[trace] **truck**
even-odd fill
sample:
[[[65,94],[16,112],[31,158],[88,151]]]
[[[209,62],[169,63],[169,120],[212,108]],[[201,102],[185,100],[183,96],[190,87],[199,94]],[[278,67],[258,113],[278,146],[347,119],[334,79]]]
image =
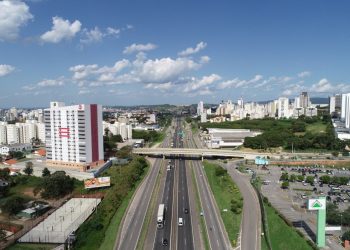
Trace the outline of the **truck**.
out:
[[[164,224],[165,207],[165,205],[164,204],[160,204],[158,209],[157,218],[157,228],[163,228]]]

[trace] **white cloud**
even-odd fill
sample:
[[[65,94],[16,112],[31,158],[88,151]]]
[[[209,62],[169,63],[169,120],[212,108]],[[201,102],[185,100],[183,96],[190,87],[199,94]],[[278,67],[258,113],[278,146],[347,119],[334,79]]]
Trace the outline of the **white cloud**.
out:
[[[303,86],[299,84],[301,82],[294,84],[291,84],[287,86],[287,87],[282,93],[283,96],[290,96],[299,94],[302,90],[303,92],[304,87]]]
[[[2,64],[0,64],[0,77],[2,77],[11,73],[15,70],[15,67],[14,67],[10,65]]]
[[[66,80],[63,76],[56,79],[45,79],[41,81],[36,83],[37,84],[26,85],[22,87],[25,90],[31,91],[32,90],[41,89],[49,87],[57,87],[64,86],[66,81]]]
[[[225,81],[220,83],[218,86],[219,89],[233,88],[246,87],[253,84],[258,82],[262,80],[263,78],[263,76],[258,74],[259,75],[255,75],[252,79],[248,80],[241,80],[238,78],[233,78],[235,79]]]
[[[65,20],[62,18],[57,16],[52,18],[53,24],[51,30],[45,33],[40,37],[43,42],[58,43],[62,41],[63,40],[69,40],[73,38],[81,29],[81,23],[78,19],[71,23],[69,20]]]
[[[212,84],[217,81],[221,79],[222,78],[218,75],[216,74],[212,74],[208,76],[204,76],[200,79],[193,78],[191,82],[187,83],[183,90],[183,92],[190,92],[195,91],[199,89],[207,86]]]
[[[78,93],[78,95],[84,95],[92,93],[93,92],[89,89],[80,89]]]
[[[80,40],[81,43],[85,43],[85,44],[98,42],[102,41],[104,35],[100,30],[98,27],[94,27],[96,28],[90,30],[84,29],[83,32],[85,36],[85,38],[81,39]]]
[[[311,75],[312,74],[308,71],[305,71],[298,73],[298,77],[301,78],[307,77]]]
[[[208,56],[202,56],[200,59],[200,63],[204,63],[202,64],[207,63],[210,61],[210,57]]]
[[[33,20],[33,15],[30,13],[28,5],[26,3],[16,0],[4,0],[0,2],[0,41],[13,40],[17,38],[19,33],[20,28],[28,23],[32,18]]]
[[[206,43],[201,41],[201,42],[198,43],[195,48],[192,48],[190,47],[186,49],[185,50],[178,53],[179,56],[188,56],[199,52],[199,51],[204,49],[207,45]]]
[[[315,92],[319,93],[323,92],[324,93],[337,93],[346,92],[350,91],[350,84],[341,83],[339,84],[333,84],[330,82],[325,78],[324,78],[319,81],[319,82],[312,85],[310,89],[311,92]]]
[[[158,47],[156,45],[151,43],[143,44],[135,44],[135,43],[131,45],[126,47],[125,48],[123,52],[125,54],[130,54],[135,52],[148,51],[152,50]]]
[[[106,37],[109,36],[118,37],[118,36],[120,33],[120,29],[116,29],[111,27],[108,27],[105,31],[101,31],[99,27],[96,26],[95,28],[90,30],[86,29],[83,29],[82,33],[84,38],[80,39],[80,42],[84,44],[88,44],[100,42]]]
[[[174,85],[170,82],[166,82],[168,83],[150,83],[145,85],[145,88],[150,89],[160,90],[163,91],[171,89]]]

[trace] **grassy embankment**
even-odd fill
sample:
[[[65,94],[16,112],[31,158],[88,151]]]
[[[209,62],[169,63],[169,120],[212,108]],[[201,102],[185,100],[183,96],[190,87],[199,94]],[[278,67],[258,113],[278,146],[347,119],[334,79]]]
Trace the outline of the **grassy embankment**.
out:
[[[313,249],[302,236],[298,233],[296,229],[290,226],[281,218],[273,207],[268,205],[265,202],[264,204],[267,216],[269,234],[272,246],[272,249],[296,250],[311,250]],[[262,249],[268,249],[264,240],[261,240],[265,243],[262,245]]]
[[[236,246],[238,237],[240,230],[240,226],[242,217],[243,199],[240,192],[238,188],[231,178],[223,168],[215,164],[204,161],[204,167],[211,189],[213,193],[221,215],[223,221],[231,243],[234,246]],[[227,211],[222,211],[227,208]]]
[[[77,240],[75,249],[93,250],[98,249],[113,249],[118,229],[122,218],[133,194],[142,179],[148,171],[148,165],[144,158],[136,157],[127,165],[121,167],[113,166],[103,175],[111,177],[111,187],[102,190],[105,194],[104,199],[90,218],[82,224],[77,233]],[[87,190],[86,192],[92,193],[95,192],[101,192],[101,190]]]

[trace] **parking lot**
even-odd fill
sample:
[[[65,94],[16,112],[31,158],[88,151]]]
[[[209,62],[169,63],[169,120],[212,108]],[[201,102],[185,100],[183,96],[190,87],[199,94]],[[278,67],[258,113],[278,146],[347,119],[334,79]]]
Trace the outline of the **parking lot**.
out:
[[[325,175],[334,176],[350,176],[350,172],[347,170],[334,170],[323,168],[313,168],[281,167],[273,166],[263,170],[255,166],[250,168],[258,174],[265,183],[262,187],[262,193],[276,209],[288,219],[293,225],[304,233],[308,237],[313,240],[315,240],[315,238],[317,215],[315,211],[311,211],[307,210],[307,202],[309,198],[317,198],[321,196],[326,196],[328,201],[337,204],[340,210],[343,211],[349,207],[350,202],[350,186],[345,185],[335,186],[320,183],[320,177]],[[311,184],[301,180],[292,182],[289,182],[289,188],[285,189],[280,188],[283,181],[280,180],[282,173],[288,173],[289,178],[293,174],[297,176],[299,175],[303,175],[305,179],[310,175],[314,181]],[[342,233],[338,231],[333,232],[328,232],[327,242],[332,245],[332,249],[341,249],[337,237]],[[342,232],[345,232],[346,228],[343,228]]]

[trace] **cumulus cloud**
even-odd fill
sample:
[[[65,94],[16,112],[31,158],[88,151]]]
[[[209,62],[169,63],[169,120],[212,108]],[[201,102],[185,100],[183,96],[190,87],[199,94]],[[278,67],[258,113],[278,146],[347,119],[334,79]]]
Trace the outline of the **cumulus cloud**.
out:
[[[96,27],[90,30],[86,29],[83,29],[82,33],[84,38],[80,39],[80,42],[84,44],[88,44],[100,42],[106,37],[108,36],[112,36],[117,37],[120,33],[120,29],[112,28],[113,27],[108,27],[105,31],[101,31],[99,27],[96,26]]]
[[[23,86],[22,88],[25,90],[31,91],[32,90],[41,89],[49,87],[59,87],[65,85],[66,80],[63,76],[56,79],[45,79],[36,83],[37,84],[32,84]]]
[[[135,44],[135,43],[131,45],[126,47],[125,48],[123,52],[125,54],[130,54],[135,52],[148,51],[152,50],[158,47],[156,45],[151,43],[143,44]]]
[[[191,55],[197,53],[205,48],[208,45],[204,42],[202,41],[198,43],[195,48],[192,48],[190,47],[178,53],[178,55],[183,57]]]
[[[246,87],[256,83],[262,80],[263,78],[263,76],[258,74],[259,75],[255,75],[252,79],[248,80],[241,80],[238,78],[236,78],[222,82],[218,85],[219,90],[220,89],[233,88]]]
[[[69,40],[73,38],[81,29],[81,23],[78,19],[71,23],[69,20],[65,20],[62,18],[57,16],[52,18],[53,25],[50,31],[45,32],[41,37],[41,41],[45,42],[54,43],[58,43],[62,41],[63,40]]]
[[[200,79],[192,78],[192,81],[188,82],[185,86],[183,90],[183,92],[192,92],[207,86],[212,84],[217,81],[221,79],[222,78],[218,75],[216,74],[212,74],[208,76],[204,76]]]
[[[2,77],[11,73],[15,70],[15,67],[14,67],[10,65],[2,64],[0,64],[0,77]]]
[[[78,95],[84,95],[92,93],[93,92],[89,89],[80,89],[78,93]]]
[[[174,85],[170,82],[166,82],[168,83],[150,83],[145,85],[145,88],[150,89],[160,90],[163,91],[171,89]]]
[[[304,78],[309,76],[312,74],[308,71],[305,71],[298,73],[298,75],[299,78]]]
[[[28,5],[26,3],[16,0],[4,0],[0,2],[0,41],[13,40],[17,38],[21,27],[25,25],[32,19],[33,19],[33,15],[30,13]]]
[[[312,85],[310,89],[311,92],[315,92],[319,93],[323,92],[324,93],[333,93],[346,92],[350,91],[350,84],[341,83],[337,84],[333,84],[325,78],[324,78],[319,81],[319,82]]]

